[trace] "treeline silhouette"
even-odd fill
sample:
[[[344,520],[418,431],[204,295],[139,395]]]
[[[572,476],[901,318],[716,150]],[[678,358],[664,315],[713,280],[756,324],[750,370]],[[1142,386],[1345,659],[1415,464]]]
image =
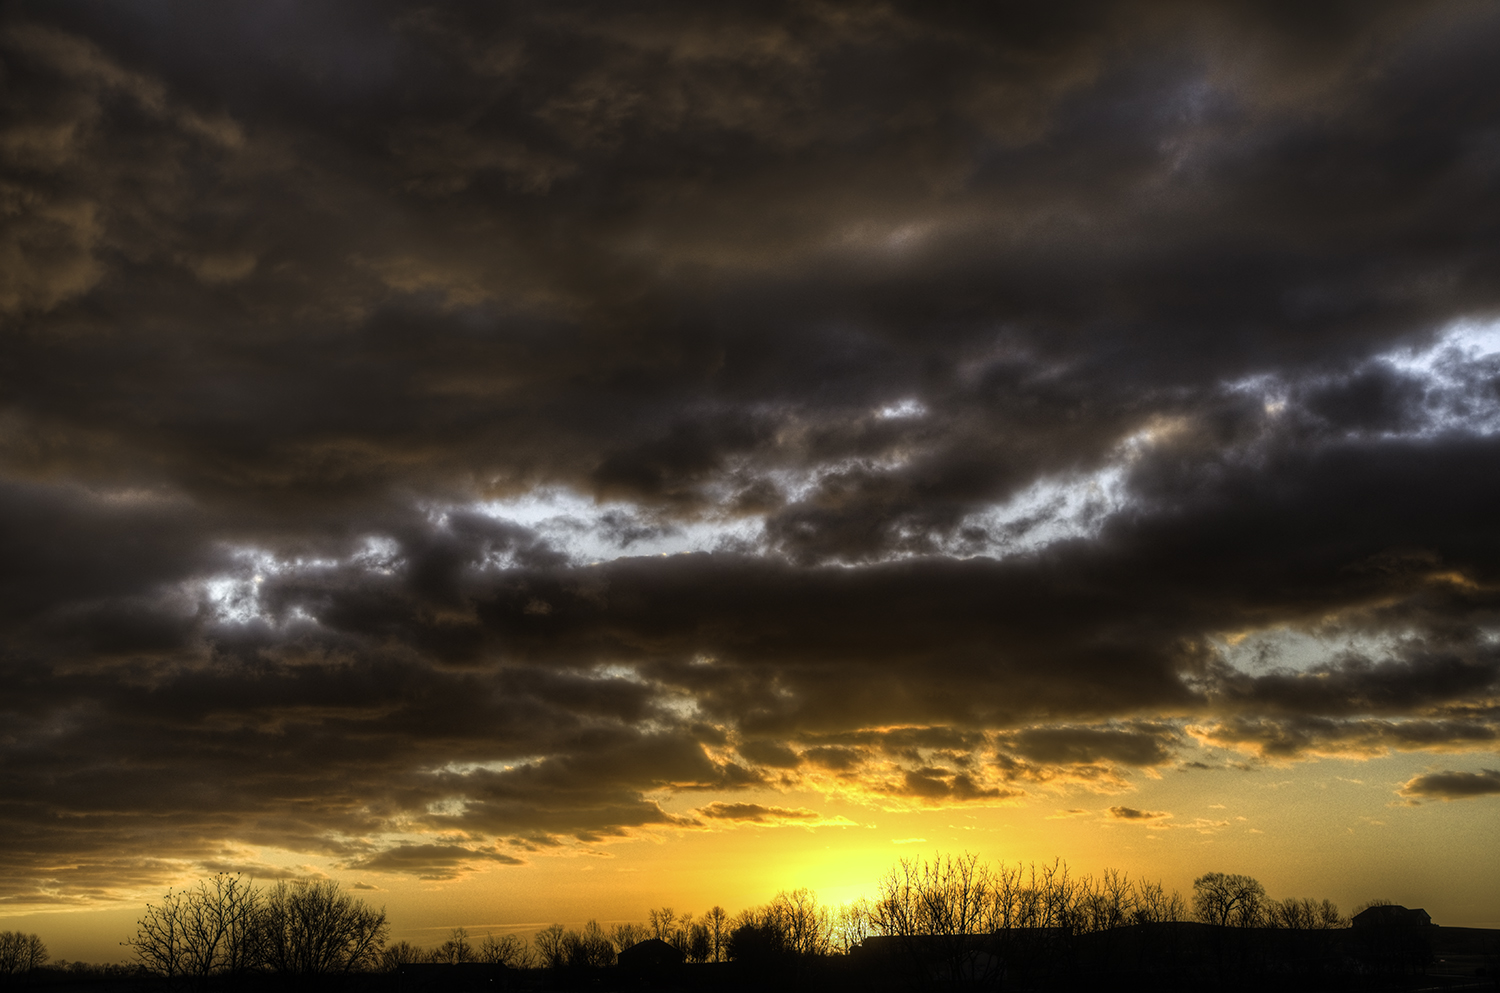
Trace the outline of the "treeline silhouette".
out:
[[[592,919],[579,930],[554,924],[537,932],[529,944],[515,934],[489,935],[477,944],[465,928],[456,928],[444,943],[426,950],[404,941],[385,949],[381,964],[388,970],[415,963],[494,963],[516,968],[582,969],[611,967],[621,951],[653,937],[677,949],[687,963],[713,963],[751,958],[849,955],[871,938],[954,938],[1042,928],[1080,935],[1134,925],[1196,920],[1219,925],[1313,930],[1348,926],[1332,901],[1292,898],[1271,901],[1256,879],[1211,872],[1195,882],[1192,910],[1179,892],[1108,869],[1099,877],[1073,875],[1061,860],[1048,865],[990,865],[969,854],[902,861],[881,881],[879,900],[860,899],[840,906],[821,905],[809,888],[783,891],[767,904],[731,916],[717,904],[700,917],[666,908],[652,909],[643,923],[618,923],[607,929]]]
[[[1286,989],[1396,987],[1428,972],[1434,961],[1430,931],[1456,934],[1467,929],[1354,927],[1331,901],[1306,898],[1273,899],[1249,876],[1210,872],[1195,880],[1191,897],[1110,869],[1096,876],[1074,874],[1061,859],[1049,864],[993,864],[965,853],[901,860],[879,882],[875,898],[825,906],[808,888],[779,892],[769,903],[731,915],[718,905],[699,915],[657,907],[641,922],[544,927],[528,938],[509,932],[476,937],[460,926],[432,948],[388,941],[387,915],[329,881],[280,882],[261,888],[230,874],[214,876],[148,905],[127,945],[136,959],[132,969],[45,969],[46,949],[35,935],[0,934],[0,983],[29,978],[61,986],[72,980],[121,981],[184,993],[245,987],[360,988],[398,993],[480,993],[504,989],[714,989],[1007,990],[1080,989],[1106,983],[1117,989],[1258,988],[1272,982]],[[1495,977],[1495,932],[1475,932],[1478,950],[1468,978]]]

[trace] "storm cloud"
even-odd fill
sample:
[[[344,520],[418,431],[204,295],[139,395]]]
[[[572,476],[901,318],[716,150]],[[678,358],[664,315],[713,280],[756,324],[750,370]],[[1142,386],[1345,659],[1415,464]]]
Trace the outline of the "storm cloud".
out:
[[[274,849],[437,880],[651,831],[826,822],[822,812],[767,799],[795,789],[892,808],[1028,803],[1044,790],[1116,793],[1207,748],[1252,764],[1404,752],[1495,752],[1500,718],[1500,9],[1486,3],[1184,4],[1165,0],[994,10],[942,4],[8,4],[0,24],[0,859],[0,902],[81,903]],[[1404,797],[1494,793],[1483,772],[1414,778]],[[1116,821],[1170,816],[1114,805]]]

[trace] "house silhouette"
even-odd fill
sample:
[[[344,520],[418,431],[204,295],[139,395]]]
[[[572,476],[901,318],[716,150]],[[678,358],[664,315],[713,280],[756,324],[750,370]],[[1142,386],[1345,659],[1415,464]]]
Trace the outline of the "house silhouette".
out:
[[[682,951],[661,939],[651,938],[637,943],[619,952],[617,962],[622,971],[640,974],[652,974],[676,968],[682,964],[685,957]]]
[[[1357,928],[1378,927],[1382,928],[1401,927],[1421,927],[1432,926],[1431,916],[1423,909],[1410,909],[1397,905],[1378,905],[1369,907],[1352,918],[1352,926]]]

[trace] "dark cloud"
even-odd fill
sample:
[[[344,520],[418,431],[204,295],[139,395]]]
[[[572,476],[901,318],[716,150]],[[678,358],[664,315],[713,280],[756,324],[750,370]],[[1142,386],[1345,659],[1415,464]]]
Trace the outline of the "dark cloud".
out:
[[[866,757],[860,750],[839,746],[822,746],[809,749],[802,754],[805,761],[837,771],[847,771],[860,765]]]
[[[321,878],[327,878],[327,873],[310,866],[287,867],[274,865],[251,859],[240,859],[220,858],[207,860],[198,863],[197,867],[206,873],[237,875],[242,876],[249,880],[267,880]]]
[[[972,775],[940,767],[923,767],[904,770],[899,781],[879,791],[895,796],[910,798],[922,803],[972,802],[977,801],[1002,801],[1024,796],[1024,791],[997,787],[984,787]]]
[[[1134,821],[1151,821],[1171,818],[1171,814],[1167,812],[1147,811],[1125,806],[1113,806],[1108,809],[1110,817],[1117,820]]]
[[[655,830],[733,822],[737,790],[814,789],[896,806],[1016,802],[1040,786],[1112,792],[1205,746],[1283,762],[1311,756],[1494,750],[1500,692],[1500,344],[1496,343],[1500,12],[1468,2],[1277,5],[1105,1],[1021,10],[909,3],[525,6],[8,4],[0,16],[0,644],[0,902],[88,901],[269,846],[350,866],[447,878],[499,861],[497,842],[540,853]],[[698,795],[698,816],[669,813],[679,794]]]
[[[1493,721],[1415,718],[1398,721],[1371,719],[1341,720],[1323,717],[1303,716],[1289,719],[1264,718],[1255,720],[1235,719],[1192,729],[1202,739],[1217,745],[1244,750],[1266,759],[1292,759],[1316,755],[1380,755],[1392,750],[1468,751],[1493,749],[1500,740],[1500,729]]]
[[[790,748],[775,741],[760,740],[740,743],[736,748],[744,757],[758,764],[775,768],[795,769],[802,764],[803,758]]]
[[[1066,726],[1029,728],[1011,735],[1007,740],[1018,755],[1036,762],[1055,764],[1072,763],[1094,763],[1102,760],[1143,767],[1169,764],[1175,757],[1174,745],[1181,739],[1177,728],[1168,725],[1115,728],[1072,727]]]
[[[817,821],[822,818],[818,812],[804,808],[789,808],[748,803],[726,803],[717,801],[700,808],[697,813],[707,819],[759,824],[804,823]]]
[[[437,880],[452,879],[487,863],[496,863],[506,865],[522,865],[524,861],[502,852],[472,849],[461,845],[441,844],[403,844],[348,863],[346,868],[378,872],[394,872],[414,874],[423,879]]]
[[[1483,769],[1478,773],[1455,771],[1446,771],[1415,776],[1401,787],[1397,793],[1411,801],[1430,799],[1454,800],[1482,796],[1500,794],[1500,770]]]

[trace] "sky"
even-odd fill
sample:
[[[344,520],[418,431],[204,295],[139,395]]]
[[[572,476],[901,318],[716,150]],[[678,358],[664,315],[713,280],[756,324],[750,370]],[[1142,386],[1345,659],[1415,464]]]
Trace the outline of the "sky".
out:
[[[1253,874],[1272,895],[1423,905],[1440,925],[1500,923],[1500,6],[1490,2],[671,3],[12,2],[0,9],[0,927],[40,932],[56,957],[116,960],[145,901],[214,872],[334,879],[389,911],[394,937],[432,944],[460,924],[472,932],[765,903],[778,889],[810,886],[829,904],[870,895],[896,859],[942,852],[1120,870],[1185,891],[1207,871]]]

